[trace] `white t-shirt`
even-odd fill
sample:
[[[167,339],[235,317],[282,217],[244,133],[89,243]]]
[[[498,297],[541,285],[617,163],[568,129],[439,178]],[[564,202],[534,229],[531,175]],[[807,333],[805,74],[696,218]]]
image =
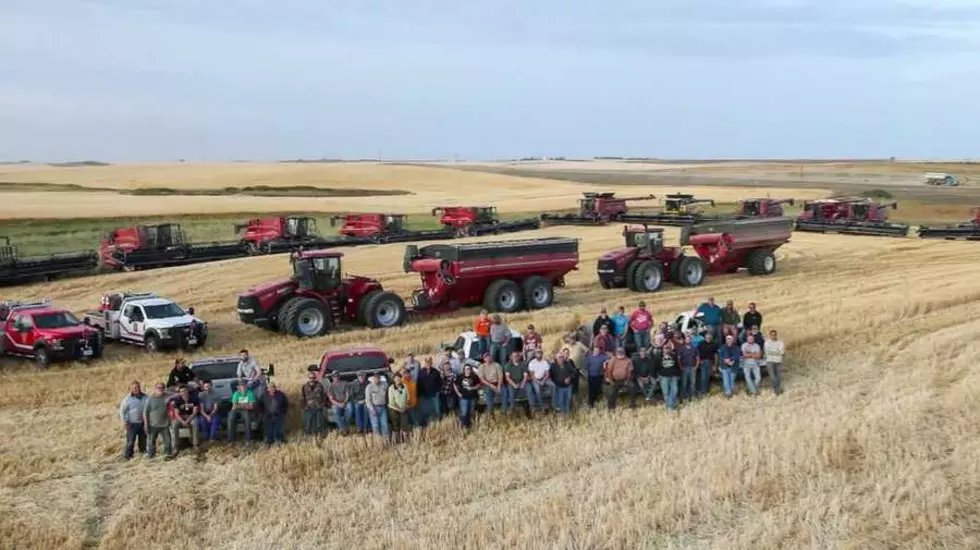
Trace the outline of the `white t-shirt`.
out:
[[[550,364],[546,361],[542,359],[533,359],[528,364],[528,369],[532,374],[534,379],[539,381],[543,379],[545,375],[550,369]]]
[[[783,341],[779,340],[767,340],[764,343],[765,358],[766,362],[775,363],[782,363],[785,351],[785,347]]]

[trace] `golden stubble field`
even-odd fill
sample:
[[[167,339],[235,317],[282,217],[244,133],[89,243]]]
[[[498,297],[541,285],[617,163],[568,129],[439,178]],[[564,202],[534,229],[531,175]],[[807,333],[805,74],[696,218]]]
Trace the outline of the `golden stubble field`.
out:
[[[166,377],[173,355],[149,355],[131,347],[110,347],[100,363],[59,366],[38,374],[28,362],[1,360],[0,388],[0,548],[474,548],[975,548],[980,546],[980,344],[980,245],[971,243],[799,234],[778,252],[778,273],[765,279],[742,274],[712,277],[699,289],[666,288],[653,296],[600,289],[594,277],[595,258],[621,242],[618,226],[602,228],[548,227],[537,234],[581,237],[582,266],[557,293],[555,308],[508,318],[519,327],[533,320],[552,347],[562,331],[592,317],[600,306],[634,305],[642,297],[660,320],[692,307],[706,296],[759,303],[767,328],[780,329],[787,344],[786,394],[726,399],[717,394],[668,416],[661,407],[577,412],[572,418],[486,422],[464,437],[450,419],[406,446],[384,450],[361,439],[329,436],[320,445],[301,439],[298,418],[289,419],[286,447],[271,449],[213,448],[198,462],[187,452],[175,461],[120,461],[124,435],[115,408],[133,378],[149,384]],[[303,342],[239,324],[234,313],[236,291],[289,272],[285,256],[270,256],[140,273],[122,273],[4,290],[4,297],[51,297],[76,311],[95,306],[102,291],[114,289],[153,290],[195,307],[212,325],[207,355],[225,355],[247,346],[263,363],[273,362],[289,396],[295,400],[307,366],[329,347],[373,342],[399,358],[409,351],[425,353],[470,325],[474,311],[465,311],[382,331],[354,330]],[[348,249],[345,271],[376,277],[404,296],[417,284],[416,276],[401,273],[402,244]],[[676,240],[677,229],[667,229],[669,243]]]

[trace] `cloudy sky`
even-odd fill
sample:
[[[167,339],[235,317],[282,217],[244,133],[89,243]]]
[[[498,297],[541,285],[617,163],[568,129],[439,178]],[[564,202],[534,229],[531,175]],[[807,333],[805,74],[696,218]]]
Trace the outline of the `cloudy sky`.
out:
[[[278,0],[3,0],[0,4],[0,159],[206,160],[317,157],[451,158],[498,158],[534,155],[696,157],[865,157],[980,158],[980,2],[974,0],[592,0]]]

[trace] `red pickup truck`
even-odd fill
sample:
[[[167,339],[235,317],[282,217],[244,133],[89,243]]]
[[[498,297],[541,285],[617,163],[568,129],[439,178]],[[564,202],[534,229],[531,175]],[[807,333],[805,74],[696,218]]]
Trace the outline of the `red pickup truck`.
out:
[[[12,355],[33,358],[38,367],[45,367],[56,361],[84,360],[97,358],[102,355],[103,343],[98,330],[83,323],[68,310],[52,306],[49,301],[28,303],[14,301],[0,302],[0,327],[2,331],[0,338],[0,355]]]

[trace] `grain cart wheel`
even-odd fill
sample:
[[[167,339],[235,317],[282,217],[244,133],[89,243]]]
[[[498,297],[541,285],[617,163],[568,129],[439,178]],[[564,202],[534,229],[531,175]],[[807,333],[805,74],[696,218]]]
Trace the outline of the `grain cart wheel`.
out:
[[[633,286],[637,292],[655,292],[661,287],[664,277],[662,266],[656,260],[646,260],[639,264],[635,271],[634,282]]]
[[[521,290],[515,282],[505,279],[501,279],[492,282],[488,287],[485,293],[485,297],[484,306],[490,311],[494,312],[511,313],[519,310],[522,305],[522,301]]]
[[[639,291],[634,285],[636,271],[642,263],[641,261],[633,261],[627,266],[625,278],[625,286],[630,290],[635,291]]]
[[[549,280],[539,276],[532,276],[524,281],[522,285],[523,294],[525,306],[529,309],[540,309],[548,307],[553,303],[554,295],[553,286]]]
[[[751,275],[768,275],[773,273],[776,268],[776,260],[774,254],[769,249],[758,249],[749,254],[747,264],[748,270]]]
[[[390,292],[383,291],[373,296],[366,308],[366,313],[367,325],[371,328],[385,328],[397,326],[403,324],[406,314],[404,302],[400,297]]]
[[[301,337],[310,337],[321,336],[327,333],[331,323],[331,316],[329,308],[321,301],[309,298],[300,298],[289,309],[284,311],[281,325],[284,332]]]
[[[674,282],[684,287],[691,287],[700,286],[704,280],[706,269],[706,264],[701,258],[684,256],[674,263],[671,269],[676,269],[676,274]]]
[[[367,313],[367,309],[369,304],[374,297],[384,292],[378,288],[362,296],[357,308],[355,321],[360,325],[369,326],[369,319]]]

